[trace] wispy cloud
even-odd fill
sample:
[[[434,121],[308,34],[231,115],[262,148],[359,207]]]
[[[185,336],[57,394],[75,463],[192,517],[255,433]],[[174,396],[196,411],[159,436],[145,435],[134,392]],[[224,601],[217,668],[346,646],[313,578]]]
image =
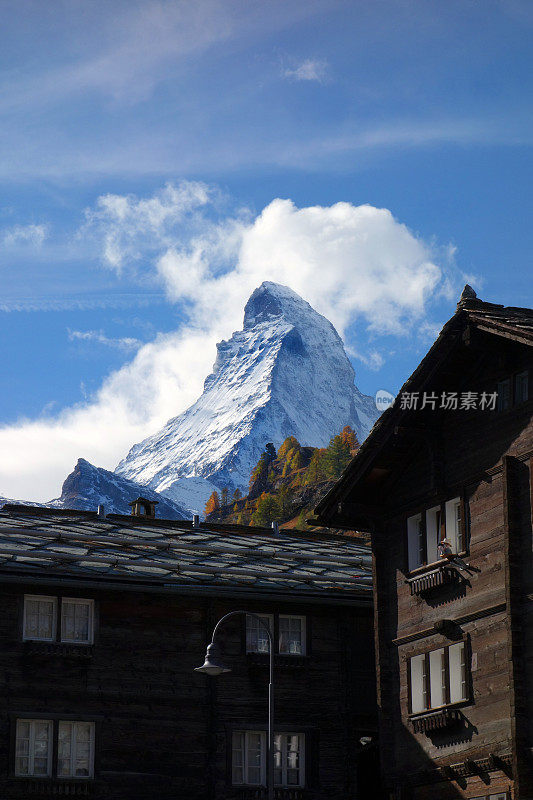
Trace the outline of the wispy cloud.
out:
[[[330,71],[327,60],[311,59],[306,59],[294,67],[283,69],[283,76],[294,81],[314,81],[323,84],[328,79]]]
[[[92,330],[84,331],[67,329],[68,333],[68,337],[70,341],[78,341],[94,342],[99,344],[129,352],[138,350],[143,344],[141,340],[131,337],[108,337],[101,331]]]
[[[4,246],[9,248],[27,245],[38,248],[42,245],[48,234],[48,227],[43,224],[29,224],[25,225],[18,225],[5,229],[2,235]]]

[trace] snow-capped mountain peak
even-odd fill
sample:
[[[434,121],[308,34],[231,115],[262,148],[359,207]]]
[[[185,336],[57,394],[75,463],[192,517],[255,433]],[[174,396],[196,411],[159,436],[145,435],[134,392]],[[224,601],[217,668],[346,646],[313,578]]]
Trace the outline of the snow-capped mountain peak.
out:
[[[354,371],[339,336],[330,322],[288,287],[265,281],[250,297],[245,307],[243,329],[217,345],[217,355],[212,373],[206,379],[202,395],[188,410],[171,420],[158,432],[133,447],[115,471],[121,476],[148,486],[181,504],[200,511],[214,487],[247,490],[251,470],[268,440],[278,447],[287,436],[294,435],[304,445],[323,446],[348,423],[353,427],[362,441],[379,415],[371,397],[363,396],[354,385]]]

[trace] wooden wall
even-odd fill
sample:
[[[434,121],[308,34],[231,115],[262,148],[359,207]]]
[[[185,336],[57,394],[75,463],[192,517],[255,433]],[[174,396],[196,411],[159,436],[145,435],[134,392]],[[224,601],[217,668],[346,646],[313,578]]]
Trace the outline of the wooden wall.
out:
[[[373,536],[375,582],[376,644],[382,768],[386,787],[404,787],[405,797],[428,798],[474,797],[510,789],[516,798],[533,798],[528,772],[529,749],[533,743],[533,685],[533,604],[530,455],[533,450],[532,400],[505,413],[426,411],[394,446],[404,456],[401,465],[391,449],[396,462],[391,479],[378,490],[386,508],[384,521],[377,523]],[[451,640],[431,629],[441,619],[459,620],[458,629],[467,641],[473,660],[472,683],[473,701],[463,706],[464,722],[462,733],[433,735],[415,734],[409,720],[407,659],[414,654],[449,644]],[[444,587],[426,595],[412,597],[407,579],[406,517],[465,492],[467,496],[471,521],[470,563],[480,571],[468,577],[462,588]],[[466,346],[460,344],[450,363],[443,366],[429,391],[492,391],[499,379],[528,367],[533,372],[532,358],[526,347],[478,334]],[[487,758],[491,754],[511,757],[513,772],[494,768],[483,776],[470,774],[451,781],[437,776],[435,769]],[[377,494],[366,499],[370,503],[380,502]]]
[[[15,719],[20,712],[34,713],[38,718],[57,713],[96,720],[96,777],[90,784],[90,795],[108,800],[147,798],[201,800],[241,796],[227,785],[227,739],[233,725],[266,723],[268,669],[244,653],[243,621],[229,622],[221,637],[225,658],[233,665],[233,672],[214,679],[192,671],[202,663],[213,625],[225,612],[239,608],[260,612],[304,613],[309,620],[310,652],[307,658],[276,665],[276,720],[279,726],[310,734],[309,773],[311,784],[302,798],[357,798],[357,754],[360,736],[376,729],[371,609],[329,605],[280,603],[141,593],[62,590],[65,596],[95,597],[97,624],[95,642],[88,657],[62,652],[60,647],[21,642],[21,611],[24,592],[61,595],[61,586],[42,588],[3,584],[0,594],[0,662],[1,688],[0,725],[0,795],[8,797],[40,793],[30,782],[12,778],[13,755],[10,751]],[[44,792],[57,793],[57,781],[43,781]]]

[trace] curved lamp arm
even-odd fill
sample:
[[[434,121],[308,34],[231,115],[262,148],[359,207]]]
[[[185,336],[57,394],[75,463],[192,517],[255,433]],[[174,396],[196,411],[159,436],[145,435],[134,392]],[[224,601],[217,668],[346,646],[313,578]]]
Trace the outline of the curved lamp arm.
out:
[[[243,610],[230,611],[218,620],[213,630],[211,641],[207,648],[206,659],[204,665],[194,670],[215,676],[230,670],[218,661],[215,637],[220,627],[230,618],[237,615],[247,615],[258,621],[267,632],[269,644],[269,680],[268,703],[268,730],[267,763],[267,794],[268,800],[273,800],[274,794],[274,691],[273,670],[274,656],[273,637],[269,626],[259,615]]]

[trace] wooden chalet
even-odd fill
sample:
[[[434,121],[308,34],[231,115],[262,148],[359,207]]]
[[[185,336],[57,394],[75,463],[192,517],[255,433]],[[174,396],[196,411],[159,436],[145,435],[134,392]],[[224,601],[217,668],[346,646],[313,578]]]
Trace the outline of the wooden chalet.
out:
[[[268,619],[275,641],[276,800],[352,800],[369,797],[376,781],[376,720],[370,549],[340,536],[161,520],[141,508],[135,516],[61,510],[5,505],[0,512],[0,799],[68,795],[116,800],[223,800],[264,799],[269,645],[259,622],[244,615],[230,619],[220,633],[221,652],[232,672],[214,679],[193,671],[202,664],[214,625],[227,612],[241,609]]]
[[[319,522],[338,528],[355,528],[372,533],[378,705],[382,777],[387,800],[468,798],[478,800],[522,800],[533,797],[531,766],[533,739],[533,543],[532,539],[533,373],[533,310],[484,303],[466,286],[454,316],[449,320],[431,349],[402,389],[393,406],[382,415],[346,472],[317,508]]]

